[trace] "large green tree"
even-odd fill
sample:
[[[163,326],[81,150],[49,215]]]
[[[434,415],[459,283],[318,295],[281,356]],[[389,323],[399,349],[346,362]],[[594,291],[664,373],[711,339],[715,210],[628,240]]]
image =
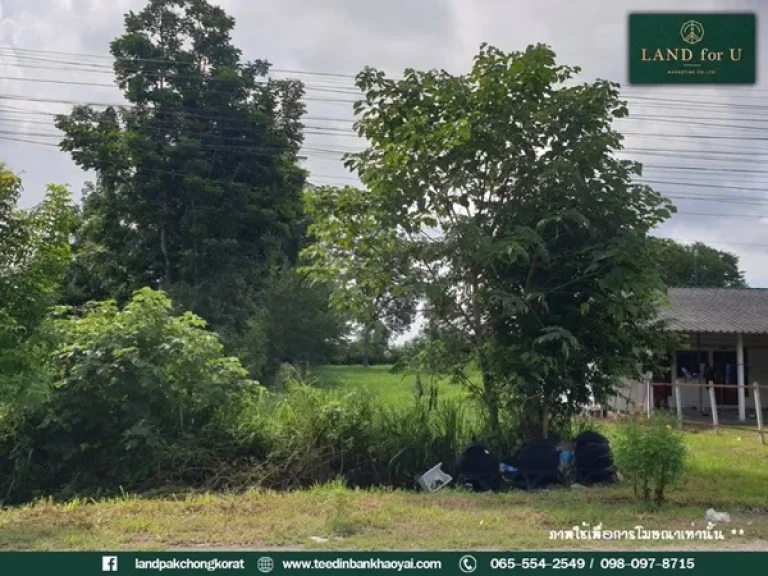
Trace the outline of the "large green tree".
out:
[[[168,289],[182,304],[207,318],[215,329],[243,330],[255,295],[272,264],[295,260],[301,235],[301,194],[305,176],[297,157],[302,140],[303,88],[299,82],[269,79],[270,64],[264,61],[244,62],[230,38],[235,20],[208,0],[151,0],[143,10],[125,16],[125,33],[111,43],[115,78],[130,106],[100,110],[90,106],[76,106],[70,115],[57,118],[57,126],[66,133],[61,145],[81,167],[98,172],[98,182],[88,190],[83,202],[83,219],[76,246],[76,262],[70,274],[71,302],[110,297],[126,300],[141,285]]]
[[[743,271],[739,267],[739,260],[737,256],[728,252],[718,250],[700,242],[684,245],[670,239],[662,238],[654,238],[653,243],[660,272],[666,285],[672,287],[740,288],[747,287]]]
[[[346,319],[329,306],[330,287],[323,284],[314,284],[294,269],[281,269],[269,278],[259,295],[259,308],[248,321],[248,328],[238,344],[238,355],[252,374],[265,384],[272,383],[281,364],[314,365],[330,362],[334,359],[348,329]]]
[[[348,166],[358,174],[366,190],[322,188],[307,197],[315,243],[306,252],[312,274],[340,282],[334,302],[362,318],[413,320],[414,302],[421,303],[430,331],[440,336],[445,357],[457,374],[473,363],[482,372],[482,386],[474,388],[486,404],[493,429],[516,407],[523,407],[523,416],[546,434],[552,413],[573,408],[593,394],[599,399],[612,391],[619,377],[633,373],[657,334],[654,320],[664,292],[649,249],[648,232],[672,213],[672,205],[649,187],[632,182],[641,166],[614,156],[622,141],[611,122],[628,114],[614,83],[569,84],[579,68],[556,65],[554,52],[542,44],[511,54],[483,45],[469,74],[457,76],[441,71],[406,70],[403,79],[388,79],[383,72],[366,68],[356,79],[365,97],[357,106],[357,132],[370,143],[365,151],[348,157]]]

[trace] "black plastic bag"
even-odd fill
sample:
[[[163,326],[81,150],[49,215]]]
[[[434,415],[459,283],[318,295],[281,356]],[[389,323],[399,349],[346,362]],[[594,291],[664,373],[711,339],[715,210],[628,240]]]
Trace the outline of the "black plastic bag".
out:
[[[521,447],[510,460],[509,464],[518,470],[512,475],[512,481],[516,487],[524,489],[540,488],[560,482],[560,456],[555,442],[547,439],[539,439],[528,442]]]
[[[607,438],[594,431],[585,431],[574,440],[574,471],[575,481],[582,484],[611,483],[616,481],[616,476],[610,444]]]
[[[471,444],[464,452],[460,458],[458,464],[459,475],[456,484],[468,486],[475,492],[495,491],[499,489],[503,481],[500,471],[500,462],[486,447],[480,444]]]

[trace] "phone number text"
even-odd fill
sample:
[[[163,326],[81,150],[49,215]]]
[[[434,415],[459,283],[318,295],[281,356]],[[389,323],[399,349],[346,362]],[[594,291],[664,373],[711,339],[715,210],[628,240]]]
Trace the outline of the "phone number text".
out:
[[[490,568],[494,570],[526,570],[547,569],[562,570],[585,569],[620,570],[649,570],[653,569],[674,570],[691,570],[695,568],[695,562],[693,558],[645,558],[641,557],[631,558],[612,557],[596,558],[505,558],[491,558]]]

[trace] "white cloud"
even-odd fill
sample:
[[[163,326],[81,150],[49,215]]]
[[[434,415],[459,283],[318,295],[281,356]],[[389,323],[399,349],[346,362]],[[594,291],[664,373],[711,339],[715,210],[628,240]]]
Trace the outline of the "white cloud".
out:
[[[353,74],[368,63],[397,75],[405,68],[445,68],[455,73],[467,70],[480,42],[488,42],[507,50],[517,50],[541,41],[554,47],[562,63],[582,66],[584,79],[605,78],[626,83],[627,15],[633,11],[691,11],[689,0],[607,0],[512,2],[504,0],[390,0],[386,2],[287,0],[280,2],[254,2],[250,0],[219,0],[219,4],[238,20],[233,40],[243,49],[245,59],[267,58],[276,68]],[[645,134],[627,136],[627,147],[672,150],[677,152],[634,156],[649,165],[645,178],[673,183],[654,185],[664,193],[673,194],[680,213],[658,231],[662,234],[700,240],[739,254],[752,282],[768,283],[758,275],[768,262],[761,256],[768,241],[768,203],[723,203],[727,195],[768,199],[765,192],[735,191],[737,187],[766,188],[766,175],[742,173],[726,178],[717,168],[757,168],[766,158],[756,157],[754,165],[711,154],[706,161],[703,153],[745,149],[768,151],[762,143],[691,138],[681,139],[661,137],[665,134],[683,134],[693,136],[746,134],[727,128],[755,115],[740,109],[692,104],[689,110],[676,106],[661,106],[635,99],[639,96],[679,100],[715,101],[736,104],[756,101],[768,88],[768,43],[758,41],[758,85],[753,88],[627,88],[633,119],[622,124],[622,130]],[[109,41],[122,32],[124,12],[143,8],[143,0],[0,0],[0,45],[30,49],[107,55]],[[66,182],[79,191],[85,178],[66,155],[53,148],[0,140],[0,158],[13,168],[25,171],[24,203],[30,204],[40,199],[45,182]],[[0,93],[57,99],[117,101],[117,90],[0,79]],[[109,77],[22,67],[3,51],[0,61],[0,76],[109,82]],[[768,5],[754,0],[710,0],[696,3],[695,11],[758,11],[758,27],[766,20]],[[337,160],[313,157],[307,164],[319,182],[348,182],[349,175]],[[314,101],[309,102],[309,116],[352,120],[351,106],[337,103]],[[355,139],[345,136],[307,135],[307,146],[335,149],[357,147]],[[714,129],[683,120],[687,117],[722,122],[726,128]],[[310,83],[351,87],[351,80],[313,78]],[[699,173],[663,169],[680,165],[709,168]],[[21,106],[34,110],[52,110],[52,104],[25,102]],[[42,127],[37,124],[15,122],[12,127],[32,132]],[[689,198],[706,194],[719,196],[713,203]],[[336,123],[337,127],[351,128],[351,123]]]

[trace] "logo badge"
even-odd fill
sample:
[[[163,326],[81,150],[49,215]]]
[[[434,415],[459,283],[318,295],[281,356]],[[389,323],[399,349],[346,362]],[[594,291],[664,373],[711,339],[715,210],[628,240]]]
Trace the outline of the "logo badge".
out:
[[[477,560],[472,555],[466,555],[461,557],[459,561],[459,567],[462,572],[468,574],[473,573],[477,568]]]
[[[695,20],[689,20],[684,23],[681,28],[680,33],[682,40],[688,44],[693,45],[698,43],[704,38],[704,28],[702,24]]]
[[[102,572],[114,572],[118,571],[118,558],[115,556],[102,556]]]
[[[262,573],[270,573],[274,568],[274,563],[271,557],[260,557],[257,562],[257,569]]]
[[[757,21],[754,13],[727,13],[723,12],[701,13],[657,13],[642,12],[629,14],[629,84],[645,85],[683,84],[706,85],[747,85],[756,83],[756,31]]]

